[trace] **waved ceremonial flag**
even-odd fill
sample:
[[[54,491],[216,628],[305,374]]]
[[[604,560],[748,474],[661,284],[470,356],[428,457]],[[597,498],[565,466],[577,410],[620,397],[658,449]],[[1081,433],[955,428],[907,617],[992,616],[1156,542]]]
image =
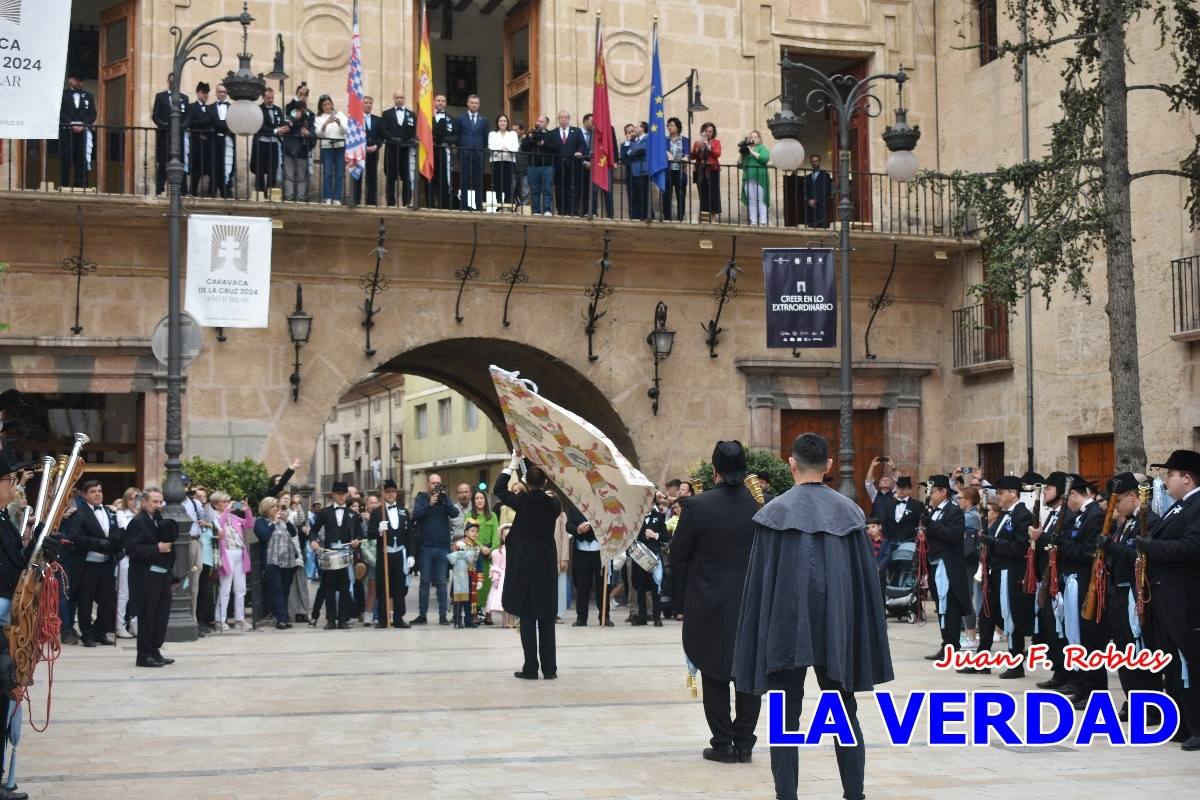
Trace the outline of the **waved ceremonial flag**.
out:
[[[625,552],[638,536],[643,515],[653,502],[655,485],[631,465],[604,434],[581,417],[539,396],[535,385],[516,374],[491,365],[490,372],[501,406],[509,438],[519,453],[545,470],[551,481],[591,523],[605,562]]]
[[[661,70],[657,32],[657,24],[655,24],[653,36],[652,73],[650,92],[650,106],[648,120],[647,153],[647,170],[653,181],[660,191],[666,191],[668,165],[666,127],[664,112]]]
[[[361,62],[361,41],[358,18],[358,5],[356,1],[353,10],[353,22],[347,88],[348,94],[347,113],[348,123],[344,159],[352,177],[357,180],[361,178],[367,156],[363,101],[363,78]]]
[[[427,14],[423,3],[421,41],[419,51],[416,78],[417,113],[416,126],[416,133],[419,146],[418,153],[418,172],[428,180],[432,180],[434,172],[433,147],[433,80]]]
[[[592,108],[593,118],[593,144],[591,178],[593,184],[605,191],[609,191],[611,187],[611,170],[615,160],[615,147],[608,92],[606,69],[603,51],[603,38],[599,31],[599,21],[597,21],[597,43],[595,57],[594,80]]]

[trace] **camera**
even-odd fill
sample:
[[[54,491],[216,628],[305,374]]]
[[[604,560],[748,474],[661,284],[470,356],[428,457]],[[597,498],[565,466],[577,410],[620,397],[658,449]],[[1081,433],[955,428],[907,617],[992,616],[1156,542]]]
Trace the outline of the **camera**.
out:
[[[738,150],[744,154],[748,153],[753,144],[750,138],[746,138],[738,143]]]

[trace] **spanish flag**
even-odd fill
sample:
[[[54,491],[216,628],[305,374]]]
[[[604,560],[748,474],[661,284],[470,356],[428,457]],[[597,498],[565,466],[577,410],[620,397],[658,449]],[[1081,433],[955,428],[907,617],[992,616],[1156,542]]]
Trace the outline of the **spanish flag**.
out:
[[[419,145],[418,156],[418,172],[428,180],[432,180],[434,172],[433,129],[433,79],[430,50],[427,11],[422,7],[422,32],[416,75],[417,116],[416,121],[416,134]]]

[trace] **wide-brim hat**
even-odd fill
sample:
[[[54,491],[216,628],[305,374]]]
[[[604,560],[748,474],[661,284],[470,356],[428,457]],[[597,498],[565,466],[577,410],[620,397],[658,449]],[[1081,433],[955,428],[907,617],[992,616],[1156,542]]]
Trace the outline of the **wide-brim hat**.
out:
[[[397,485],[395,481],[391,479],[385,479],[382,483],[382,490],[389,490],[398,489]]]
[[[35,462],[25,462],[17,461],[14,454],[10,451],[6,449],[0,449],[0,477],[24,470],[35,466]]]
[[[732,440],[730,441],[718,441],[712,455],[712,464],[715,471],[719,473],[727,483],[734,484],[743,482],[747,473],[747,459],[745,449],[739,441]]]
[[[1088,491],[1095,491],[1097,487],[1095,484],[1077,473],[1073,473],[1068,476],[1072,479],[1071,487],[1071,491],[1077,491],[1084,495]]]
[[[1107,489],[1110,494],[1121,494],[1138,489],[1140,483],[1135,475],[1130,472],[1123,472],[1116,475],[1107,482]]]
[[[998,479],[993,485],[997,490],[1010,490],[1020,492],[1024,485],[1022,481],[1019,477],[1012,475],[1004,475]]]
[[[1151,464],[1150,467],[1189,472],[1200,475],[1200,453],[1189,450],[1174,450],[1164,464]]]
[[[1060,496],[1065,493],[1067,473],[1060,471],[1052,471],[1046,478],[1045,485],[1055,487]]]
[[[911,489],[913,486],[912,480],[910,476],[901,476],[896,479],[896,488],[906,488]]]
[[[343,481],[337,481],[332,484],[331,489],[330,488],[331,493],[348,493],[348,484]]]
[[[1044,485],[1047,483],[1047,479],[1041,475],[1041,474],[1031,470],[1024,473],[1019,479],[1027,486]]]
[[[947,475],[938,474],[930,476],[927,481],[923,481],[920,485],[930,489],[939,488],[948,490],[952,494],[956,493]]]

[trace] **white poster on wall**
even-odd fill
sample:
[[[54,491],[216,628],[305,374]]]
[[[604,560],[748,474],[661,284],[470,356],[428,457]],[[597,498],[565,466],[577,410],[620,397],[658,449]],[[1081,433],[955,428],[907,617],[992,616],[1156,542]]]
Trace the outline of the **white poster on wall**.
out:
[[[0,138],[25,139],[57,139],[60,107],[65,80],[71,0],[0,0]]]
[[[268,324],[272,237],[272,222],[270,218],[209,215],[190,215],[188,221],[185,309],[204,327],[265,328]]]

